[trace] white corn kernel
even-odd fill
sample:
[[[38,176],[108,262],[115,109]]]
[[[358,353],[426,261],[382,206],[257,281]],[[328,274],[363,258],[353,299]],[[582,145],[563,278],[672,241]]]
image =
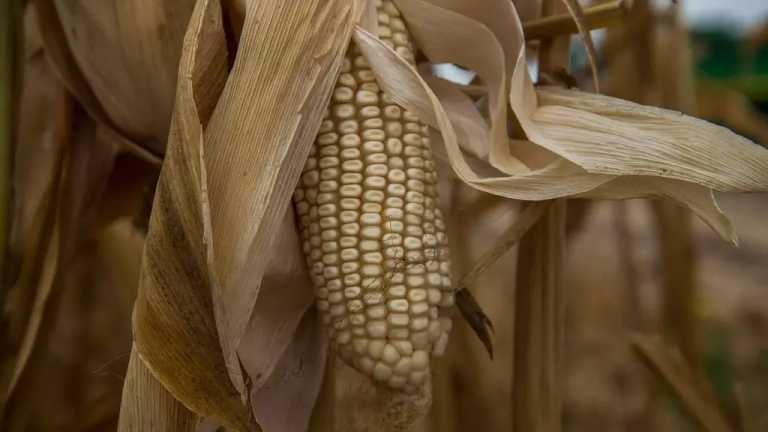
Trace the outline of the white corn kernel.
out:
[[[414,113],[401,108],[382,89],[361,50],[352,43],[343,61],[339,77],[293,198],[298,220],[301,244],[315,289],[317,308],[335,348],[342,359],[366,375],[394,389],[411,393],[425,383],[429,373],[429,354],[442,352],[452,325],[449,318],[440,316],[442,309],[454,304],[444,218],[438,207],[437,181],[428,128]],[[407,61],[413,62],[414,52],[405,24],[392,0],[376,0],[379,37]]]

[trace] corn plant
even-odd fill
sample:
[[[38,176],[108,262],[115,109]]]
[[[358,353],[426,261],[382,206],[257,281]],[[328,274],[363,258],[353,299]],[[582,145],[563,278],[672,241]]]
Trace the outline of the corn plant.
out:
[[[426,415],[432,402],[435,358],[449,348],[449,335],[464,317],[492,353],[491,321],[471,294],[480,275],[519,241],[514,312],[513,423],[521,430],[560,430],[561,412],[565,199],[659,198],[675,202],[699,217],[727,242],[737,241],[733,228],[716,203],[713,191],[768,191],[768,150],[724,128],[684,114],[601,95],[589,26],[612,25],[627,13],[623,0],[584,11],[576,1],[546,2],[528,1],[488,0],[481,6],[470,0],[182,0],[165,2],[36,0],[28,5],[28,24],[55,73],[52,109],[50,124],[56,144],[36,201],[25,204],[38,222],[27,225],[17,216],[12,229],[20,232],[19,264],[9,282],[10,292],[20,293],[19,337],[3,365],[3,422],[11,430],[21,430],[28,419],[11,408],[20,406],[49,313],[48,301],[97,230],[129,214],[145,231],[132,316],[132,345],[123,386],[118,430],[199,430],[282,431],[332,430],[344,408],[337,399],[336,357],[354,369],[353,384],[374,406],[354,429],[406,430]],[[477,228],[459,220],[450,188],[473,191],[520,209],[516,222],[493,240],[478,260],[456,272],[456,238]],[[580,31],[590,54],[594,93],[572,88],[564,71],[569,35]],[[461,66],[477,77],[469,84],[446,79],[433,66],[446,63]],[[153,173],[119,182],[113,178],[126,157]],[[530,38],[545,38],[536,46],[541,74],[536,85],[527,65]]]

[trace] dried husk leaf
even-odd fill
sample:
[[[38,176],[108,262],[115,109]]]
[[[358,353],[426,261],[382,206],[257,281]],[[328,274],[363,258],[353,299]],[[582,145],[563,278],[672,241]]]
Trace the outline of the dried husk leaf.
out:
[[[19,118],[13,164],[15,168],[13,172],[13,203],[12,226],[9,242],[11,265],[7,270],[12,276],[17,272],[12,263],[19,261],[23,246],[30,241],[34,216],[42,202],[46,189],[54,177],[58,175],[56,162],[61,153],[62,143],[55,135],[56,122],[52,121],[62,109],[63,88],[56,79],[41,46],[31,42],[32,34],[36,28],[33,9],[28,7],[25,19],[25,31],[27,32],[24,69],[25,79],[20,93]]]
[[[527,170],[511,176],[483,175],[470,164],[470,158],[465,155],[459,145],[458,136],[442,104],[413,67],[373,35],[358,27],[354,35],[355,41],[365,54],[381,86],[398,103],[415,113],[428,124],[439,129],[448,157],[451,166],[458,177],[474,188],[498,195],[514,199],[535,200],[547,199],[586,192],[613,179],[613,176],[593,175],[566,160],[556,159],[542,169],[531,171]],[[477,116],[464,117],[464,121],[473,122],[475,129],[484,127],[472,121]],[[484,168],[484,173],[492,172],[493,167]],[[485,161],[474,159],[475,165]],[[456,110],[452,115],[461,116]],[[435,153],[442,153],[438,147]],[[459,105],[450,103],[448,107]],[[509,167],[510,171],[514,171],[515,167]]]
[[[251,317],[269,261],[264,259],[264,252],[271,247],[317,132],[354,25],[361,17],[363,2],[319,1],[288,3],[274,0],[248,4],[237,56],[229,78],[205,132],[206,166],[209,181],[212,263],[214,272],[213,301],[218,331],[230,377],[241,394],[247,394],[237,353]]]
[[[266,424],[260,414],[275,414],[268,407],[260,406],[265,402],[279,403],[282,398],[292,399],[296,397],[291,391],[272,391],[271,398],[263,398],[262,388],[274,379],[273,372],[290,368],[290,363],[297,361],[296,357],[286,352],[291,344],[295,344],[299,325],[314,326],[318,323],[307,321],[308,311],[314,302],[313,287],[308,275],[304,255],[301,249],[292,206],[288,207],[279,231],[272,247],[274,252],[263,279],[261,291],[252,313],[251,320],[241,342],[238,354],[244,369],[250,379],[250,385],[252,392],[252,402],[258,422],[267,430],[272,430],[267,423],[274,424],[276,419],[268,419]],[[306,374],[313,370],[322,375],[323,357],[315,359],[303,358]],[[319,381],[308,380],[301,388],[308,394],[316,394],[320,385]],[[291,416],[297,418],[311,413],[311,404],[308,411]],[[310,330],[305,328],[304,334]],[[280,428],[273,430],[285,430]]]
[[[34,5],[41,37],[44,45],[45,52],[63,85],[77,98],[79,102],[91,117],[105,124],[114,126],[102,107],[76,63],[66,40],[63,27],[56,10],[54,2],[43,0],[34,0]]]
[[[114,143],[100,133],[102,127],[85,117],[73,122],[70,110],[69,97],[65,95],[59,113],[55,139],[62,141],[54,145],[55,171],[44,191],[30,228],[29,243],[23,246],[20,273],[12,288],[15,297],[32,295],[30,305],[16,303],[17,312],[27,312],[18,349],[14,354],[12,372],[4,390],[3,401],[11,409],[16,402],[15,393],[29,377],[27,366],[33,356],[38,355],[41,349],[38,340],[43,332],[50,332],[52,319],[51,300],[62,288],[67,273],[60,269],[67,269],[73,262],[86,238],[95,218],[95,211],[110,172],[116,149]]]
[[[290,198],[319,126],[354,23],[360,17],[361,2],[272,2],[246,3],[238,53],[228,79],[224,36],[219,1],[200,0],[191,19],[180,66],[177,99],[167,154],[157,191],[146,244],[142,281],[134,317],[137,351],[146,366],[172,395],[193,412],[232,429],[249,430],[257,427],[245,402],[278,372],[298,360],[295,355],[285,354],[301,316],[313,300],[295,229],[292,212],[288,212]],[[309,374],[316,363],[321,374],[324,361],[312,362],[303,356]],[[267,292],[262,303],[256,302],[263,279]],[[263,258],[271,248],[280,248],[273,261]],[[263,413],[268,404],[261,397],[255,411]],[[287,401],[292,389],[269,402]],[[134,403],[151,403],[133,397]],[[141,410],[133,407],[125,415]],[[303,389],[311,395],[312,385]]]
[[[45,156],[51,158],[40,163],[42,177],[38,186],[36,199],[17,203],[20,207],[17,214],[28,214],[32,221],[26,222],[16,219],[12,225],[13,237],[19,240],[16,251],[19,255],[20,266],[12,286],[4,296],[4,319],[7,323],[9,335],[22,335],[16,340],[11,340],[11,349],[3,353],[2,396],[0,407],[0,417],[4,414],[11,401],[33,349],[52,287],[59,254],[59,230],[58,217],[60,205],[59,197],[66,149],[69,143],[71,128],[71,112],[66,95],[58,86],[54,86],[50,94],[41,93],[33,96],[23,106],[49,103],[54,108],[50,113],[54,116],[53,127],[49,128],[50,135],[35,137],[26,128],[21,130],[19,137],[29,142],[19,141],[17,157],[31,164],[35,164],[27,150],[49,147],[51,152]],[[26,88],[24,95],[29,95]]]
[[[542,155],[541,151],[511,151],[512,158],[504,159],[489,157],[490,167],[482,169],[462,152],[462,147],[480,157],[504,144],[500,135],[488,134],[487,153],[477,149],[483,144],[462,142],[468,128],[460,123],[455,129],[451,119],[461,118],[475,129],[487,127],[476,114],[465,115],[472,108],[466,102],[456,103],[444,89],[438,90],[441,96],[437,98],[415,71],[384,45],[362,31],[356,33],[383,86],[399,103],[416,112],[431,125],[439,128],[454,172],[465,182],[487,192],[518,199],[539,200],[575,195],[590,197],[589,192],[600,187],[593,197],[622,199],[643,196],[670,196],[695,211],[727,239],[732,239],[730,228],[715,204],[703,205],[700,198],[709,187],[721,190],[758,191],[768,189],[768,151],[718,126],[673,112],[639,105],[617,99],[570,90],[549,88],[534,88],[527,71],[521,26],[512,3],[501,0],[489,1],[483,13],[470,12],[482,22],[469,18],[470,7],[457,0],[397,0],[419,45],[431,61],[456,63],[474,70],[487,83],[490,100],[497,100],[492,93],[508,85],[511,106],[530,141],[512,141],[512,146],[530,146],[550,150],[550,161],[541,168],[528,170],[529,155]],[[623,182],[615,190],[609,183],[618,176],[656,177],[662,182],[678,180],[699,186],[670,193],[679,183],[641,182],[636,189]],[[504,74],[496,59],[474,53],[501,52],[517,58],[516,65]],[[506,121],[492,108],[489,118],[491,131],[506,130]],[[507,29],[498,29],[497,19],[488,17],[509,17]],[[490,168],[495,168],[512,176],[501,176]],[[497,85],[500,68],[505,82]],[[438,5],[453,7],[455,11],[442,8]],[[457,32],[454,28],[473,29]],[[502,148],[495,154],[505,154]],[[494,124],[500,120],[504,127]]]
[[[528,135],[539,135],[534,141],[576,163],[590,172],[613,175],[645,175],[687,181],[720,191],[760,191],[768,188],[768,150],[722,127],[674,111],[645,106],[612,97],[556,88],[537,88],[539,108],[529,114]]]
[[[120,422],[124,430],[142,430],[152,424],[175,424],[179,411],[174,403],[159,404],[162,409],[153,408],[153,404],[174,398],[199,415],[214,417],[221,423],[238,430],[252,430],[256,427],[246,406],[242,404],[238,392],[231,384],[222,355],[213,315],[209,277],[206,273],[207,254],[203,236],[204,229],[205,175],[202,150],[203,132],[226,78],[227,66],[226,44],[221,23],[221,9],[218,2],[201,0],[196,4],[185,40],[179,74],[176,106],[169,137],[167,152],[158,184],[145,247],[139,289],[133,317],[136,356],[133,367],[135,380],[148,386],[126,386]],[[131,394],[148,388],[148,394]],[[150,371],[154,378],[147,377],[144,368]]]
[[[278,367],[269,375],[269,379],[251,393],[251,401],[257,421],[267,431],[292,432],[303,432],[307,429],[324,376],[325,364],[329,342],[322,326],[318,325],[319,319],[314,308],[310,308],[303,316],[295,335],[291,334],[286,339],[290,341],[290,345],[284,351]]]
[[[540,17],[542,12],[542,0],[511,0],[523,21],[524,22]]]
[[[158,430],[179,432],[186,431],[194,431],[198,421],[198,416],[190,411],[169,393],[147,368],[134,346],[131,351],[130,358],[123,389],[118,431],[125,432],[152,430]]]

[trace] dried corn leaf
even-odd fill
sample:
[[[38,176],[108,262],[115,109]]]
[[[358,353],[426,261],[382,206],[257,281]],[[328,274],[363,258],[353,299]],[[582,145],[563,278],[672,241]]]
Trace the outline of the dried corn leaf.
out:
[[[169,392],[191,410],[228,427],[246,430],[257,428],[245,400],[268,381],[274,370],[282,370],[281,355],[289,366],[295,358],[284,355],[300,317],[311,301],[307,274],[296,271],[301,254],[289,207],[290,197],[315,136],[353,26],[362,12],[361,2],[254,2],[245,4],[244,19],[237,56],[228,78],[224,35],[219,1],[200,0],[190,21],[180,67],[176,106],[165,164],[159,182],[146,245],[142,281],[134,317],[137,350],[147,366]],[[283,262],[265,259],[265,251],[280,246]],[[261,303],[256,302],[263,279],[268,293]],[[152,403],[133,398],[138,404]]]
[[[50,93],[30,94],[27,87],[23,94],[33,96],[21,105],[26,109],[28,105],[49,104],[53,109],[48,113],[54,118],[53,125],[48,131],[51,135],[35,137],[25,128],[20,130],[16,157],[34,166],[39,163],[43,175],[38,184],[37,197],[27,201],[20,201],[17,215],[28,214],[31,220],[27,221],[16,219],[12,223],[13,237],[19,240],[16,251],[19,255],[20,267],[11,287],[4,297],[3,319],[7,322],[9,335],[21,335],[18,340],[11,340],[11,345],[3,357],[3,384],[0,406],[0,418],[13,402],[14,393],[33,351],[46,311],[58,263],[60,248],[60,198],[65,160],[65,151],[69,146],[71,127],[71,105],[63,90],[55,85]],[[36,161],[27,151],[34,150],[39,151],[46,147],[51,151],[47,154],[41,153],[41,157],[48,160]],[[31,58],[26,67],[31,67],[35,59]]]
[[[726,238],[731,239],[730,228],[714,202],[704,206],[701,199],[707,187],[723,190],[756,191],[768,189],[768,151],[720,127],[673,112],[634,104],[621,100],[569,90],[533,87],[526,67],[522,28],[512,3],[502,0],[489,1],[481,13],[460,0],[397,0],[419,45],[431,61],[456,63],[474,70],[487,85],[491,109],[489,126],[479,120],[478,113],[468,114],[474,107],[443,88],[437,88],[438,98],[416,71],[375,38],[358,29],[356,35],[383,86],[399,103],[414,111],[432,126],[439,128],[454,172],[464,181],[477,189],[511,198],[538,200],[571,195],[590,197],[589,192],[601,187],[593,196],[603,198],[627,198],[652,195],[671,197],[694,210]],[[500,89],[509,92],[511,106],[530,141],[509,141],[506,137],[506,118],[499,115],[503,110],[497,102]],[[540,151],[514,149],[521,146],[544,148],[552,153],[550,162],[542,168],[530,169],[530,155],[542,155]],[[624,182],[612,189],[610,182],[618,176],[655,176],[659,181],[638,183],[636,190]],[[487,143],[465,142],[474,139],[468,131],[488,127]],[[677,180],[700,186],[670,192],[681,183],[668,180]],[[488,154],[489,163],[467,157],[462,148],[479,157]],[[499,29],[498,17],[506,17],[511,25]],[[501,51],[507,56],[505,63],[491,56]],[[516,58],[516,65],[505,72],[511,56]]]
[[[15,392],[28,379],[31,372],[27,370],[27,365],[33,357],[46,348],[38,343],[40,335],[50,331],[52,319],[51,300],[62,288],[66,274],[60,270],[71,266],[95,219],[94,211],[104,190],[116,149],[113,143],[100,134],[101,127],[89,119],[83,118],[75,122],[74,129],[67,104],[69,100],[67,95],[58,120],[56,140],[62,140],[56,146],[61,153],[56,156],[56,172],[45,190],[31,227],[30,243],[24,245],[20,273],[12,288],[14,295],[33,295],[31,305],[16,304],[16,313],[21,313],[26,321],[18,350],[15,354],[12,374],[3,398],[11,409],[17,402]]]
[[[11,262],[18,261],[23,246],[29,242],[32,231],[32,223],[45,195],[45,191],[58,173],[57,162],[61,155],[62,140],[56,139],[54,119],[61,110],[64,91],[50,67],[49,62],[40,46],[34,47],[29,44],[25,54],[24,74],[25,78],[20,94],[19,117],[14,158],[13,185],[14,194],[13,204],[12,229],[10,235],[10,250]],[[29,8],[25,21],[25,30],[29,33],[36,28],[34,14],[28,13],[34,9]],[[9,268],[10,274],[15,275],[15,269]]]
[[[206,166],[209,181],[211,236],[214,274],[213,303],[220,340],[231,379],[241,393],[246,395],[237,352],[247,328],[269,260],[264,259],[264,253],[273,242],[317,132],[354,25],[363,11],[363,2],[332,1],[326,2],[317,1],[289,3],[274,0],[248,4],[237,56],[229,78],[205,132]]]
[[[222,356],[212,309],[204,231],[205,174],[202,149],[204,128],[226,79],[227,55],[218,1],[198,1],[189,25],[180,66],[176,108],[171,126],[166,157],[158,184],[144,252],[140,285],[134,311],[134,333],[137,356],[134,366],[136,380],[148,383],[151,393],[137,395],[129,393],[146,388],[142,386],[126,386],[121,417],[143,416],[139,418],[121,418],[120,424],[133,427],[124,430],[144,430],[152,424],[174,424],[178,411],[173,403],[160,404],[169,400],[166,389],[188,409],[198,414],[217,418],[221,423],[238,430],[251,430],[255,427],[248,410],[241,402],[238,391],[231,384]],[[149,370],[162,387],[143,375],[145,368]],[[160,411],[155,405],[169,408]],[[139,406],[126,405],[127,400]]]
[[[45,0],[35,0],[34,4],[41,36],[46,54],[63,84],[78,100],[91,117],[107,125],[114,126],[101,105],[87,81],[80,70],[66,41],[63,27],[56,10],[54,2]]]
[[[73,61],[109,118],[123,134],[138,142],[144,142],[157,152],[162,152],[167,135],[173,106],[177,72],[184,32],[194,4],[194,0],[176,0],[168,2],[118,1],[57,1],[52,2],[61,21],[64,39],[57,42],[67,45]]]
[[[188,431],[194,431],[199,417],[190,411],[170,394],[148,369],[139,356],[134,345],[131,351],[130,358],[123,389],[118,431],[125,432],[156,430],[179,432]]]
[[[671,199],[683,205],[698,216],[718,234],[721,238],[734,244],[738,244],[738,238],[729,220],[717,204],[712,190],[692,183],[646,176],[623,176],[584,194],[575,196],[596,199],[616,199],[658,197]]]
[[[527,111],[521,104],[518,114],[527,133],[534,142],[576,163],[590,172],[613,175],[646,175],[685,181],[722,191],[755,191],[768,189],[768,151],[722,127],[673,111],[641,105],[611,97],[557,88],[540,88],[536,91],[539,107],[534,111]]]
[[[382,87],[395,101],[415,113],[428,124],[439,129],[451,166],[459,178],[476,189],[513,199],[538,200],[583,193],[612,180],[613,176],[589,174],[579,167],[563,159],[556,159],[542,169],[531,171],[526,168],[513,175],[505,176],[494,173],[491,167],[477,169],[473,167],[484,161],[466,156],[459,145],[458,134],[441,102],[413,67],[373,35],[358,27],[354,36],[356,42],[367,58]],[[463,116],[464,121],[474,123],[473,128],[483,128],[482,124],[478,124],[472,119],[478,116]],[[466,139],[471,138],[460,124],[459,130]],[[449,102],[446,107],[467,106],[467,104],[453,104]],[[462,117],[461,113],[456,109],[451,116]],[[509,172],[517,169],[510,166]],[[441,152],[438,148],[436,152],[439,156]]]

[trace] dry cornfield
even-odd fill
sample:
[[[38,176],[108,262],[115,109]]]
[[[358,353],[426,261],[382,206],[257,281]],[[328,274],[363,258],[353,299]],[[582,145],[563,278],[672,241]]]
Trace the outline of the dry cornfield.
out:
[[[678,1],[657,10],[649,0],[578,1],[574,0],[32,0],[4,0],[0,18],[0,203],[1,283],[0,431],[21,431],[494,431],[669,430],[758,431],[768,427],[768,365],[759,353],[768,353],[768,304],[757,294],[744,321],[728,327],[714,320],[737,287],[765,285],[768,235],[748,196],[723,195],[742,228],[742,250],[734,226],[718,204],[715,192],[768,192],[768,149],[721,126],[699,119],[687,32]],[[737,357],[738,373],[714,376],[712,345],[724,331],[740,331],[735,347],[716,351]],[[584,49],[586,65],[573,67],[571,49]],[[600,51],[592,41],[591,30],[606,31]]]

